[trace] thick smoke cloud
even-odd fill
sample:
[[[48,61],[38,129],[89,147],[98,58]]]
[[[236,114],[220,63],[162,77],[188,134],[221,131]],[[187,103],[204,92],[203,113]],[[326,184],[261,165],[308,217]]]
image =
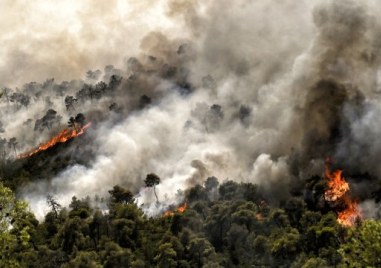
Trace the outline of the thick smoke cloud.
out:
[[[378,141],[378,118],[381,112],[379,95],[379,59],[377,52],[381,36],[377,12],[381,7],[375,0],[358,3],[352,1],[243,1],[159,1],[156,5],[143,1],[93,1],[69,1],[58,8],[51,27],[44,36],[39,35],[40,17],[33,15],[24,22],[18,22],[16,29],[36,29],[31,33],[18,30],[4,39],[8,42],[4,49],[5,61],[0,73],[0,82],[9,85],[54,76],[66,92],[60,96],[58,85],[37,85],[36,93],[41,91],[44,98],[33,99],[28,108],[17,109],[10,115],[9,110],[15,108],[2,101],[2,121],[6,138],[15,137],[25,142],[19,146],[23,150],[49,137],[54,130],[40,134],[28,131],[27,118],[42,118],[51,106],[63,117],[63,123],[77,111],[67,111],[63,101],[65,95],[74,95],[86,84],[94,84],[100,80],[109,82],[113,74],[124,76],[114,91],[98,100],[85,100],[81,102],[80,110],[97,123],[90,131],[94,141],[90,146],[95,153],[86,166],[78,165],[71,166],[50,180],[39,181],[26,186],[19,192],[30,202],[33,209],[43,216],[46,192],[54,194],[62,204],[67,205],[73,195],[81,197],[94,194],[105,195],[114,184],[123,185],[138,193],[135,200],[151,215],[160,210],[150,189],[143,188],[145,175],[154,171],[163,180],[156,188],[162,206],[181,201],[181,194],[177,191],[202,182],[209,176],[258,183],[269,198],[276,203],[288,197],[288,188],[313,175],[322,175],[324,157],[331,156],[350,174],[369,172],[378,179],[381,175],[377,160],[381,147]],[[31,9],[17,7],[22,4],[39,9],[39,15],[47,13],[39,1],[34,5],[14,1],[13,9],[28,15]],[[85,79],[62,83],[60,79],[78,79],[89,69],[102,71],[98,78],[94,73]],[[61,16],[73,14],[77,14],[67,21],[70,27],[59,28]],[[29,39],[24,47],[14,45]],[[109,66],[102,70],[106,64],[114,64],[119,70]],[[362,194],[364,200],[369,198],[371,194]],[[361,190],[361,177],[356,180]]]
[[[0,19],[1,26],[0,35],[1,48],[0,53],[2,60],[0,67],[0,86],[16,86],[26,82],[35,81],[41,82],[50,77],[55,77],[58,81],[75,79],[81,77],[87,70],[101,68],[108,64],[121,65],[125,56],[137,54],[140,41],[146,33],[154,29],[161,29],[176,33],[176,26],[168,20],[164,14],[165,1],[134,1],[114,0],[105,2],[101,0],[86,0],[50,1],[38,0],[33,2],[22,0],[11,1],[6,0],[0,2],[0,7],[3,14]]]

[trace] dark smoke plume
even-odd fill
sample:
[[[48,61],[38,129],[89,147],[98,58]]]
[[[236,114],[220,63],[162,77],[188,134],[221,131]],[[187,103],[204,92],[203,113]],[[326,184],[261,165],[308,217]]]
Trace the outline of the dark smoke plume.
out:
[[[0,83],[5,87],[0,104],[2,139],[18,138],[17,150],[25,151],[48,139],[65,127],[68,120],[81,112],[93,125],[88,132],[91,142],[67,147],[52,159],[76,156],[75,161],[52,178],[42,178],[22,188],[20,192],[40,215],[44,214],[46,192],[52,193],[65,206],[74,194],[79,197],[91,194],[107,195],[107,190],[118,184],[138,193],[135,198],[151,216],[158,211],[154,193],[144,187],[144,177],[150,173],[158,174],[162,182],[155,188],[162,206],[182,201],[178,191],[202,182],[208,177],[215,176],[221,181],[228,179],[258,183],[266,196],[275,202],[281,202],[302,182],[314,175],[323,175],[325,157],[331,156],[355,184],[354,190],[368,208],[375,205],[370,192],[363,186],[365,179],[377,188],[380,182],[381,170],[377,161],[381,152],[380,135],[380,61],[377,50],[381,42],[380,22],[378,18],[381,5],[373,1],[275,1],[196,1],[110,1],[72,1],[58,3],[49,28],[43,33],[38,29],[44,22],[44,16],[53,6],[42,7],[42,0],[33,6],[17,1],[8,10],[28,15],[26,21],[13,23],[14,34],[4,30],[4,65],[0,66]],[[62,18],[68,19],[66,28],[62,27]],[[4,11],[7,23],[13,20]],[[56,77],[42,82],[44,77]]]

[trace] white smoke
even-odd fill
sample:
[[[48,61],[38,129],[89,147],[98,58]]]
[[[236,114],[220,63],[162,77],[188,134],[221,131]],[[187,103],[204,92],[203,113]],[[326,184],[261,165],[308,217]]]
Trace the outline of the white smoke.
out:
[[[51,76],[61,79],[77,78],[88,69],[95,69],[110,63],[126,68],[125,56],[135,55],[150,71],[155,72],[158,65],[164,62],[177,67],[184,73],[195,91],[187,96],[178,93],[179,85],[161,78],[137,73],[137,81],[141,82],[136,90],[161,95],[160,99],[144,110],[128,113],[124,119],[115,124],[106,123],[93,130],[93,146],[97,154],[88,166],[73,165],[49,181],[31,183],[20,191],[40,218],[46,213],[46,193],[54,194],[62,205],[69,205],[72,196],[82,197],[96,194],[104,196],[117,183],[139,193],[136,197],[138,204],[143,205],[149,215],[158,210],[152,191],[143,187],[145,175],[152,172],[158,174],[163,181],[156,187],[159,199],[163,205],[180,202],[178,191],[205,180],[209,176],[257,183],[274,191],[274,195],[283,195],[292,179],[289,166],[290,155],[304,146],[305,125],[314,127],[320,117],[306,118],[308,106],[315,99],[309,100],[309,90],[321,79],[333,79],[338,83],[349,84],[357,89],[367,98],[373,98],[379,60],[373,53],[379,38],[377,19],[368,14],[371,10],[381,10],[381,5],[373,0],[359,5],[349,1],[338,3],[331,1],[236,1],[158,1],[154,4],[149,1],[84,1],[67,1],[56,5],[18,1],[7,11],[17,11],[27,16],[27,20],[16,22],[14,34],[5,30],[2,41],[9,40],[8,45],[3,48],[4,64],[0,68],[0,83],[10,85]],[[371,141],[379,136],[365,119],[374,113],[369,111],[351,125],[353,140],[359,145],[364,138]],[[12,136],[25,137],[17,133],[16,126],[28,116],[33,118],[43,110],[36,105],[30,114],[18,112],[20,121],[12,121],[12,115],[4,121]],[[172,56],[183,42],[189,44],[186,59]],[[50,13],[52,22],[46,31],[41,28]],[[318,160],[312,159],[309,169],[317,172]],[[53,100],[58,109],[64,113],[64,107],[58,98]],[[132,98],[127,90],[122,98],[127,104]],[[89,102],[83,109],[90,112],[93,105]],[[154,57],[156,61],[150,62],[148,55]],[[372,130],[361,132],[358,127]],[[15,45],[26,41],[27,46]],[[12,20],[8,15],[1,20]],[[381,103],[377,98],[375,108]],[[275,190],[273,182],[279,182]]]

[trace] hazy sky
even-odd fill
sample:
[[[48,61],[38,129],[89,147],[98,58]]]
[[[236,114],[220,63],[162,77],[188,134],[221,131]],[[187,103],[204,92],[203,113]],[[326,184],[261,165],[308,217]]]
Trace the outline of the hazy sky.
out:
[[[63,1],[53,0],[48,1],[44,0],[27,1],[23,0],[1,0],[0,7],[2,14],[0,18],[0,86],[11,86],[30,81],[40,81],[53,76],[58,80],[77,78],[89,69],[102,68],[107,64],[120,64],[125,56],[136,54],[137,49],[142,36],[152,29],[169,30],[174,33],[174,25],[165,15],[166,1],[132,0],[67,0]]]

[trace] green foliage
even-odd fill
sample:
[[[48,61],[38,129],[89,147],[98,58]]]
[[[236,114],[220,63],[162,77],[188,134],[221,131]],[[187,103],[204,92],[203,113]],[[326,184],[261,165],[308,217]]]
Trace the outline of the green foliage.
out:
[[[381,222],[370,219],[356,228],[346,229],[338,224],[336,215],[331,212],[309,210],[302,197],[291,198],[281,206],[271,205],[264,201],[255,185],[227,181],[219,186],[212,176],[204,186],[198,185],[185,192],[189,208],[183,213],[176,213],[170,217],[159,216],[149,219],[134,202],[132,192],[117,185],[110,192],[110,199],[104,203],[108,205],[108,211],[92,208],[90,198],[79,199],[74,196],[68,208],[61,208],[53,197],[48,198],[51,211],[47,213],[43,222],[39,223],[27,209],[26,203],[17,200],[10,189],[0,184],[0,229],[0,267],[36,267],[40,268],[57,267],[132,267],[136,268],[155,267],[302,267],[379,267],[381,252]]]
[[[373,220],[365,220],[361,226],[357,228],[353,228],[349,231],[349,235],[347,241],[340,246],[339,252],[343,259],[343,263],[342,267],[381,267],[381,222]]]
[[[147,175],[145,180],[144,180],[146,187],[153,187],[154,192],[157,202],[158,204],[159,202],[159,200],[157,195],[155,186],[159,184],[160,183],[160,179],[159,176],[153,173],[151,173]]]
[[[96,252],[88,252],[82,251],[77,254],[74,258],[67,263],[68,264],[63,265],[63,268],[99,268],[104,267],[100,264],[99,259],[99,257]]]
[[[154,187],[154,186],[159,184],[160,182],[160,178],[156,175],[157,174],[151,173],[147,175],[145,181],[144,181],[146,185],[146,187]]]
[[[286,232],[274,236],[272,244],[271,249],[272,254],[279,257],[287,259],[291,259],[297,254],[300,249],[300,235],[297,229],[292,228],[283,230]]]
[[[11,189],[4,187],[2,183],[0,183],[0,267],[21,267],[18,259],[17,252],[24,249],[28,249],[30,240],[29,227],[27,223],[29,214],[27,210],[28,207],[26,203],[16,199]]]
[[[114,203],[129,203],[133,201],[133,194],[128,190],[123,188],[118,185],[115,185],[112,190],[109,191],[111,199],[110,201]]]

